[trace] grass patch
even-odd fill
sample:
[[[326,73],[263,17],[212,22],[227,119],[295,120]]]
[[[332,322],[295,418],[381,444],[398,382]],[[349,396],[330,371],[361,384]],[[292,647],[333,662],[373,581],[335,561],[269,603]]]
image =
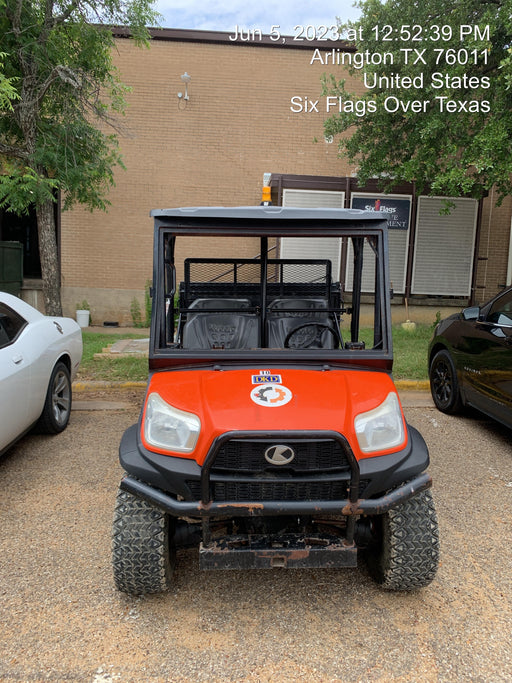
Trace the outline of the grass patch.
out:
[[[392,326],[394,360],[393,367],[393,376],[395,380],[409,379],[414,380],[428,380],[427,354],[429,342],[433,332],[432,326],[428,324],[417,324],[414,330],[405,330],[398,324]],[[371,348],[373,341],[373,328],[360,328],[360,339],[366,341],[366,348]]]
[[[428,346],[433,333],[432,326],[427,324],[416,324],[416,329],[412,331],[403,330],[401,325],[393,325],[393,342],[394,356],[393,375],[395,380],[400,379],[423,380],[428,379],[428,363],[427,358],[428,350]]]
[[[146,381],[148,376],[148,357],[135,356],[131,357],[94,358],[95,354],[100,353],[108,346],[123,339],[140,339],[147,338],[149,333],[143,334],[106,334],[84,331],[82,332],[83,342],[83,355],[77,378],[78,381]]]
[[[125,334],[121,333],[111,334],[105,334],[83,331],[84,352],[77,379],[79,381],[146,381],[148,376],[148,358],[138,356],[128,357],[113,357],[95,359],[94,355],[102,352],[104,348],[122,339],[136,339],[147,338],[148,334]],[[425,324],[416,324],[416,330],[410,331],[403,330],[401,325],[393,325],[394,364],[393,373],[395,380],[407,379],[416,380],[428,380],[427,355],[428,345],[432,335],[432,326]],[[373,338],[373,331],[367,328],[361,330],[361,337],[370,345]]]

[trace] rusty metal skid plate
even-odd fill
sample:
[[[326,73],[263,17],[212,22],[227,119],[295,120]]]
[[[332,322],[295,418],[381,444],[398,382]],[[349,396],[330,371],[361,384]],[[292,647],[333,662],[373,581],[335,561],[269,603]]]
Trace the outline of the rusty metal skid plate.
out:
[[[309,538],[303,535],[286,534],[278,536],[252,535],[232,536],[216,539],[206,546],[202,542],[199,551],[199,567],[206,570],[221,569],[256,569],[281,567],[290,568],[336,568],[357,566],[357,548],[355,544],[347,545],[342,539],[332,536],[313,537]]]

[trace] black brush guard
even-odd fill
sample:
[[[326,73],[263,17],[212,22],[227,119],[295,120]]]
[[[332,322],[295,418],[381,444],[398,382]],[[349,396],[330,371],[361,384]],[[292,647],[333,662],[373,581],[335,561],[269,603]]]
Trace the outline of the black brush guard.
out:
[[[382,514],[432,485],[430,474],[423,473],[383,495],[375,498],[360,498],[361,487],[358,464],[345,438],[338,432],[274,432],[265,434],[250,432],[230,432],[216,439],[211,447],[201,471],[201,479],[198,483],[199,500],[182,500],[129,476],[120,481],[122,489],[148,501],[176,518],[199,518],[202,522],[202,542],[200,546],[200,565],[202,569],[239,569],[285,567],[291,568],[346,567],[357,565],[356,522],[359,516]],[[234,441],[266,444],[332,441],[338,446],[347,466],[327,475],[303,472],[299,476],[286,473],[276,478],[275,473],[255,475],[245,472],[223,472],[215,468],[217,458],[227,444]],[[307,516],[322,514],[334,515],[346,518],[345,535],[291,533],[275,534],[238,534],[212,539],[211,520],[258,517]],[[347,497],[327,500],[316,499],[270,500],[216,500],[212,494],[218,486],[233,483],[262,486],[271,485],[277,481],[281,484],[300,485],[315,482],[342,483]]]

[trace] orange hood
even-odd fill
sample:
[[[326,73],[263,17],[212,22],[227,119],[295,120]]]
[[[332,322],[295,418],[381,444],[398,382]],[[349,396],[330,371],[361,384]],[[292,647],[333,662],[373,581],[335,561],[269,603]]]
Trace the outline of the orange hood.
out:
[[[171,454],[196,460],[201,466],[213,440],[227,431],[296,431],[331,430],[338,431],[346,437],[358,459],[370,456],[360,451],[354,429],[354,418],[359,414],[374,409],[382,403],[390,392],[396,392],[392,379],[387,373],[361,370],[334,370],[270,369],[265,371],[248,369],[210,370],[210,369],[156,372],[151,378],[147,395],[156,392],[167,403],[184,411],[196,414],[201,420],[201,431],[195,450],[189,454]],[[147,449],[156,450],[145,442],[142,428],[142,441]]]

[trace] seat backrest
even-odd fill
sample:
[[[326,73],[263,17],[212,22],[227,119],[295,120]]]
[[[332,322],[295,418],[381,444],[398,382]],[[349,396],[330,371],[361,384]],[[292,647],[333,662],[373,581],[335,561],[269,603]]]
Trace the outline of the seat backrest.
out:
[[[189,310],[193,309],[195,310],[224,309],[245,309],[250,307],[250,303],[249,299],[242,298],[238,299],[224,298],[197,298],[190,305]]]
[[[270,303],[268,311],[270,316],[275,315],[297,318],[314,318],[327,316],[326,309],[328,309],[328,303],[326,299],[322,298],[279,298],[274,300]]]
[[[206,299],[197,299],[191,304],[183,330],[183,347],[193,349],[229,349],[256,348],[259,344],[259,319],[255,314],[242,312],[250,307],[250,300],[244,299],[204,298]],[[241,312],[222,312],[222,309],[241,309]]]
[[[292,330],[308,323],[316,323],[333,327],[334,323],[328,312],[328,303],[326,299],[320,298],[309,299],[305,298],[282,298],[273,300],[268,309],[268,342],[270,348],[283,348],[285,340]],[[300,329],[292,339],[302,348],[335,348],[335,339],[333,334],[327,331],[321,332],[320,329],[312,326]]]

